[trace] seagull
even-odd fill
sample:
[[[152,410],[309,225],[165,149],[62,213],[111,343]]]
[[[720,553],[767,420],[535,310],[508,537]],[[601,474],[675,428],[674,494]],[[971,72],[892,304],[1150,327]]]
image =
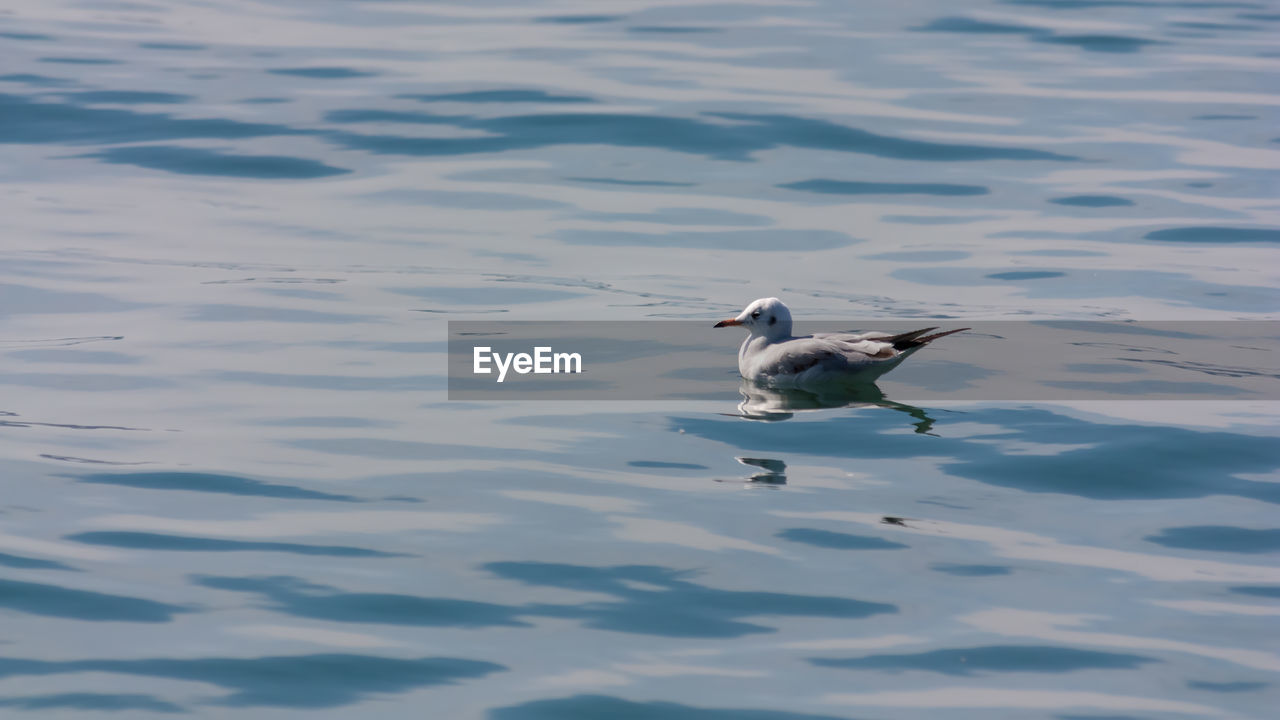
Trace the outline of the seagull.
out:
[[[876,331],[861,333],[821,333],[798,337],[792,335],[792,318],[789,309],[778,298],[761,298],[749,304],[737,317],[715,323],[715,328],[738,326],[746,327],[751,333],[739,348],[738,369],[744,379],[776,387],[799,387],[831,381],[871,383],[897,366],[917,350],[936,339],[972,328],[963,328],[930,334],[936,326],[895,335]]]

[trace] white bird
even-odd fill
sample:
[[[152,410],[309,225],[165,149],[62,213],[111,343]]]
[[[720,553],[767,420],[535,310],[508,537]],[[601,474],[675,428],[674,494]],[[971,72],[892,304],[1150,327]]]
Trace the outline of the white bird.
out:
[[[934,340],[969,328],[926,334],[938,328],[932,327],[895,335],[876,331],[861,333],[822,333],[798,337],[792,336],[792,318],[789,310],[778,298],[762,298],[753,302],[737,317],[718,322],[714,327],[743,326],[752,333],[739,348],[738,363],[740,374],[746,379],[777,387],[795,387],[834,381],[870,383],[896,367],[917,350]]]

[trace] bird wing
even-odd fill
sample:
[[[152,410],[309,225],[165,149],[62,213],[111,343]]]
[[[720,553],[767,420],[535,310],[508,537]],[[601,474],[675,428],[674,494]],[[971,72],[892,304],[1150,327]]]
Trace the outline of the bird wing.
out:
[[[854,376],[870,381],[891,370],[917,350],[932,341],[970,328],[964,328],[929,334],[938,328],[931,327],[898,334],[876,332],[854,333],[823,333],[772,343],[756,349],[751,340],[745,341],[739,359],[739,369],[743,376],[754,380],[801,383],[837,375]]]
[[[766,347],[755,362],[752,374],[761,373],[768,375],[795,375],[814,368],[837,371],[854,369],[894,357],[897,353],[890,344],[853,335],[835,334],[797,338]]]
[[[815,336],[815,340],[831,347],[846,355],[852,361],[856,363],[865,362],[869,360],[886,359],[893,357],[896,353],[893,343],[894,337],[883,333],[872,332],[856,334],[832,333]]]

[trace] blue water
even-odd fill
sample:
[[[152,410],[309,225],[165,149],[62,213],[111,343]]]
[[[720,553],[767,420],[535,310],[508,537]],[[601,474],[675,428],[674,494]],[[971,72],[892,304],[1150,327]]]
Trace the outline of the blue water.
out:
[[[798,317],[884,318],[885,329],[905,330],[915,319],[1273,320],[1279,311],[1280,3],[1024,0],[973,3],[723,2],[100,2],[9,0],[0,12],[0,386],[0,707],[6,716],[125,717],[783,720],[826,718],[1268,718],[1280,703],[1280,467],[1274,402],[949,403],[812,410],[775,423],[736,418],[735,337],[725,336],[726,374],[701,403],[448,402],[445,393],[445,320],[720,320],[758,296],[782,296]]]

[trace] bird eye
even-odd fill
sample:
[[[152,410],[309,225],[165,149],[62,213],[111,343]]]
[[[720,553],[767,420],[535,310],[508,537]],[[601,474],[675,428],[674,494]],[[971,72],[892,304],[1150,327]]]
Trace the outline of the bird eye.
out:
[[[760,317],[761,313],[759,310],[752,312],[751,318],[755,319]]]

